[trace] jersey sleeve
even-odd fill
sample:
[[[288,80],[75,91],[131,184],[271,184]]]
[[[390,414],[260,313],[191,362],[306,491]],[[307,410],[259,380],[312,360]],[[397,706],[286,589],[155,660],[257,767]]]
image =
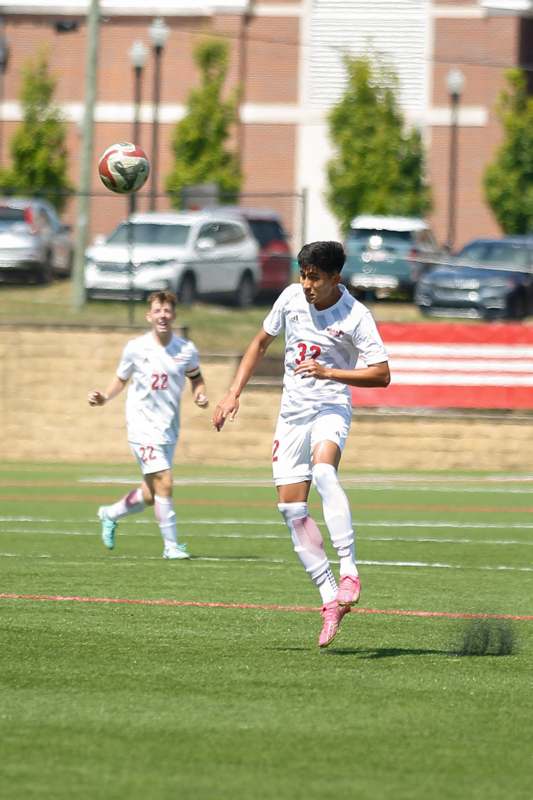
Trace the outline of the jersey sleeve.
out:
[[[119,379],[126,381],[131,377],[134,369],[134,350],[132,342],[128,342],[124,348],[120,361],[117,368],[116,373]]]
[[[268,335],[276,336],[284,329],[285,323],[286,295],[287,290],[284,290],[276,300],[269,313],[263,322],[263,328]]]
[[[189,342],[189,350],[187,363],[185,373],[188,378],[193,379],[200,375],[200,368],[199,353],[195,345],[191,342]]]
[[[366,311],[361,318],[353,333],[353,341],[362,359],[368,365],[380,363],[388,361],[388,355],[374,320],[370,312]]]

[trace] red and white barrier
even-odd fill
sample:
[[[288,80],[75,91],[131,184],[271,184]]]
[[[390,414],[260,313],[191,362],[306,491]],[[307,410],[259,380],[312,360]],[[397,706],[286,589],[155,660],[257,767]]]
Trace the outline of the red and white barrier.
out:
[[[533,409],[533,326],[519,324],[405,323],[383,323],[378,326],[389,354],[392,380],[388,389],[352,389],[353,406],[509,409]]]

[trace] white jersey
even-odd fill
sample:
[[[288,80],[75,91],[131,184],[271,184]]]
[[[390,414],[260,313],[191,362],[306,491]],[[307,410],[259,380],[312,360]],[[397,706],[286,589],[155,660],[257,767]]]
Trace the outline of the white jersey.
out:
[[[351,392],[348,386],[336,381],[318,379],[294,374],[295,367],[305,359],[316,358],[318,362],[329,368],[348,370],[354,369],[360,356],[367,366],[389,360],[387,354],[373,318],[369,310],[352,296],[343,286],[339,286],[341,297],[333,306],[321,311],[308,303],[300,284],[292,284],[282,292],[264,321],[263,326],[266,333],[275,336],[285,329],[285,367],[280,417],[289,420],[301,419],[315,414],[327,405],[351,406]]]
[[[128,441],[146,445],[171,444],[176,442],[179,431],[180,403],[186,375],[195,375],[199,369],[199,358],[197,349],[191,341],[174,335],[166,347],[159,344],[152,331],[131,340],[126,344],[116,374],[122,380],[132,379],[127,391],[126,416]]]

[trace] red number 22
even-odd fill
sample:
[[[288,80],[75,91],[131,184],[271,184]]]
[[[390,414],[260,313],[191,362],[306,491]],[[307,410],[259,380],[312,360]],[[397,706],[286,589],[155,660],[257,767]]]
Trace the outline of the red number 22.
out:
[[[165,373],[152,373],[152,379],[151,388],[154,390],[163,390],[168,389],[168,375]]]

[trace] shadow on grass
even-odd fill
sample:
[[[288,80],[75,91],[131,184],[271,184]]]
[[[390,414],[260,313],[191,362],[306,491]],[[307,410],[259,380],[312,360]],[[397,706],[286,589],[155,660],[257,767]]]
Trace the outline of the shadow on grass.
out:
[[[517,649],[516,638],[510,620],[486,619],[471,620],[464,626],[460,643],[458,647],[447,649],[413,648],[393,648],[387,647],[370,649],[354,648],[329,648],[326,652],[331,655],[342,656],[355,656],[361,659],[371,660],[407,656],[423,656],[434,655],[450,657],[506,656],[514,654]]]
[[[420,648],[377,648],[373,649],[343,648],[330,648],[325,651],[330,655],[341,656],[355,656],[361,659],[370,660],[407,656],[425,656],[429,655],[450,656],[457,656],[457,653],[449,650],[424,649]]]

